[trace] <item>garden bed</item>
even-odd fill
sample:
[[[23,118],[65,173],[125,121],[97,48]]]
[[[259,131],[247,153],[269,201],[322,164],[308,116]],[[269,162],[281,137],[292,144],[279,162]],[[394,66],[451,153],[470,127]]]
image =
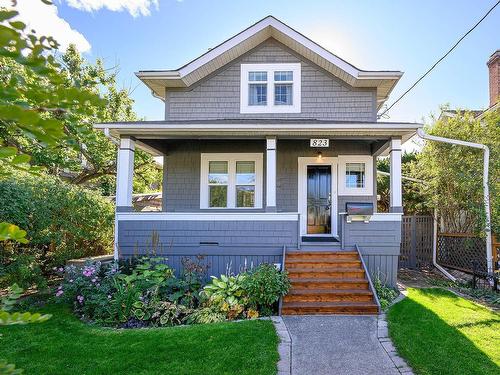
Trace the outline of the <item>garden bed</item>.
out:
[[[500,315],[488,309],[440,288],[422,289],[413,289],[409,288],[407,298],[391,307],[388,313],[389,333],[398,352],[418,374],[441,375],[498,374],[500,369]]]
[[[164,328],[136,329],[117,329],[103,328],[83,323],[64,305],[48,305],[41,310],[54,316],[44,323],[21,326],[2,327],[2,343],[0,347],[0,358],[12,363],[16,363],[16,367],[24,369],[26,374],[73,374],[92,375],[113,373],[122,374],[276,374],[276,362],[279,358],[277,350],[278,340],[272,322],[268,320],[258,320]]]

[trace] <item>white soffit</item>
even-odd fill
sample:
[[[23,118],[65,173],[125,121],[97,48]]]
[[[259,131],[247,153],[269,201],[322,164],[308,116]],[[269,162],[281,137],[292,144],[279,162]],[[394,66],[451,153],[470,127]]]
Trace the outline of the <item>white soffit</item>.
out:
[[[177,70],[171,71],[142,71],[135,73],[156,95],[164,97],[165,93],[165,87],[188,87],[192,85],[260,44],[269,38],[274,38],[294,51],[324,69],[353,87],[376,87],[378,106],[382,105],[403,73],[399,71],[364,71],[357,68],[325,49],[272,16],[268,16]]]

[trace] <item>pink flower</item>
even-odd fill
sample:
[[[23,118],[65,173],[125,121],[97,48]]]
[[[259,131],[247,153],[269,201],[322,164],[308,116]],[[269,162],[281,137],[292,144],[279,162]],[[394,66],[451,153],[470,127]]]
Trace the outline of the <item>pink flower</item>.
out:
[[[94,283],[98,280],[95,278],[94,277],[91,281],[93,282],[91,283]]]
[[[56,293],[56,297],[59,297],[64,293],[63,290],[58,290]]]
[[[64,270],[64,268],[60,267],[59,270],[59,272],[63,272]]]
[[[95,271],[95,269],[91,267],[85,267],[83,271],[83,274],[85,277],[89,277],[93,275]]]
[[[84,300],[84,297],[80,295],[76,297],[78,298],[77,299],[80,304],[82,304]]]

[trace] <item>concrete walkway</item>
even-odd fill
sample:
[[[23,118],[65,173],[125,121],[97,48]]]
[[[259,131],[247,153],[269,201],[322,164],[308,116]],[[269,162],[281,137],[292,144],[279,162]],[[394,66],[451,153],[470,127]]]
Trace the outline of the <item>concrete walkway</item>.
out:
[[[400,373],[377,337],[377,316],[333,316],[284,316],[283,319],[290,334],[292,343],[291,366],[293,375],[321,375],[325,374],[344,375],[399,375]]]

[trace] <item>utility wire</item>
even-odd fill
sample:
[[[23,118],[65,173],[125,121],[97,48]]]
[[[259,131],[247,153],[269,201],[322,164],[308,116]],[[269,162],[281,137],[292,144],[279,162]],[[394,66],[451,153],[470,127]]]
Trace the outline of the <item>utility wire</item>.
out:
[[[386,109],[377,117],[379,118],[384,115],[393,107],[405,96],[422,80],[443,60],[459,45],[461,41],[467,37],[491,12],[500,4],[500,0],[487,11],[487,12],[478,22],[461,37],[447,52],[426,71],[421,77],[396,100]]]

